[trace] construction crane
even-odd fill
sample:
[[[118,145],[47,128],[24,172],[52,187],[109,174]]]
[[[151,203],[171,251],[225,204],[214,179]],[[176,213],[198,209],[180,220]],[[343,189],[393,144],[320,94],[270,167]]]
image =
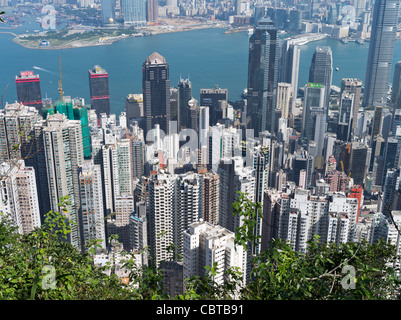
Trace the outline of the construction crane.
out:
[[[63,97],[62,80],[62,75],[61,60],[61,56],[59,56],[59,67],[60,77],[58,81],[58,86],[59,84],[58,90],[60,94],[60,98],[62,102],[63,101]]]

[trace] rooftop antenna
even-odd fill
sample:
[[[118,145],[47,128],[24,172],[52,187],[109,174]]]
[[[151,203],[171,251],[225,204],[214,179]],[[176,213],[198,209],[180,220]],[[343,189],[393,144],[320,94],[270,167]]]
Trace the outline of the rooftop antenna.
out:
[[[59,87],[58,89],[60,94],[61,101],[63,101],[63,97],[62,80],[62,73],[61,60],[61,56],[59,56],[59,64],[60,76],[58,81]]]

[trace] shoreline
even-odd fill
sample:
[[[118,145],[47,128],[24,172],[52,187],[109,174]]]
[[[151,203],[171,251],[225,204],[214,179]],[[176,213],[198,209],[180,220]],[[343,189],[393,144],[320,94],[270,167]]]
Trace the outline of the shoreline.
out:
[[[99,46],[110,45],[124,39],[139,37],[152,36],[161,34],[174,33],[206,29],[224,29],[228,27],[224,25],[202,24],[199,25],[191,26],[185,26],[178,28],[167,28],[165,29],[159,28],[155,30],[148,27],[141,30],[137,34],[113,37],[108,38],[105,42],[99,42],[99,40],[92,40],[88,41],[77,39],[78,40],[73,40],[64,44],[55,46],[33,46],[19,41],[17,40],[21,38],[17,35],[11,32],[1,32],[15,36],[11,40],[15,43],[27,49],[48,50],[58,50],[79,48]]]

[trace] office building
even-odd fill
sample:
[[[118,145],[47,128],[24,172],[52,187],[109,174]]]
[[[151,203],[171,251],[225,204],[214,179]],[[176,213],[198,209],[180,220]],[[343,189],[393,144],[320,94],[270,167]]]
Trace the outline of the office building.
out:
[[[290,83],[291,87],[292,97],[291,95],[290,113],[295,108],[298,90],[299,67],[300,57],[300,47],[298,44],[294,44],[291,39],[286,39],[281,41],[281,49],[280,60],[279,77],[278,82]]]
[[[362,104],[363,107],[382,105],[387,104],[387,94],[392,64],[398,17],[399,1],[395,0],[379,0],[374,2],[372,25],[365,79],[364,92]]]
[[[186,109],[187,111],[187,122],[186,129],[190,129],[194,130],[198,135],[199,115],[199,108],[198,101],[193,98],[188,101]]]
[[[247,87],[247,108],[244,116],[246,116],[246,129],[253,129],[256,137],[261,132],[267,130],[274,134],[276,99],[276,94],[278,79],[278,65],[280,48],[276,30],[270,18],[266,17],[259,20],[254,29],[254,33],[250,36],[249,43],[248,74]]]
[[[365,181],[366,176],[368,172],[371,155],[371,148],[364,144],[359,142],[352,142],[351,147],[349,165],[349,169],[348,173],[354,181],[354,184],[359,185],[363,185]]]
[[[328,116],[328,112],[330,105],[330,98],[332,79],[333,66],[332,65],[332,52],[330,47],[321,47],[317,46],[312,58],[311,64],[309,72],[309,82],[323,85],[325,89],[324,99],[324,106],[326,118]]]
[[[125,110],[127,119],[130,124],[130,120],[135,120],[139,122],[142,117],[144,116],[143,101],[143,94],[129,94],[126,99],[125,104]]]
[[[192,98],[192,85],[190,80],[188,79],[184,79],[180,78],[180,80],[178,84],[178,88],[179,114],[179,130],[186,128],[187,124],[187,109],[188,103]]]
[[[114,17],[115,19],[114,11],[113,0],[101,0],[101,15],[102,23],[103,25],[112,24],[114,23]]]
[[[97,115],[100,116],[101,113],[106,113],[108,116],[110,113],[110,102],[109,87],[108,74],[106,70],[95,64],[94,68],[88,71],[89,78],[90,96],[90,101],[92,109],[96,110]]]
[[[168,134],[168,127],[170,119],[170,91],[169,66],[165,58],[155,51],[147,58],[143,64],[143,76],[142,80],[143,92],[144,115],[145,119],[144,133],[146,138],[147,132],[154,128],[156,124],[160,125],[160,129],[166,134]]]
[[[210,119],[209,125],[212,126],[217,125],[218,121],[222,119],[222,111],[219,101],[223,101],[228,102],[228,90],[220,88],[216,84],[215,88],[207,89],[200,89],[200,100],[199,102],[200,106],[205,106],[209,107],[209,121]]]
[[[354,114],[353,110],[354,106],[354,101],[355,97],[353,92],[348,91],[342,91],[340,99],[340,104],[338,121],[337,126],[337,135],[338,139],[347,142],[351,140],[352,131],[354,120],[353,116]]]
[[[17,75],[15,79],[17,94],[17,101],[25,105],[35,107],[39,111],[41,111],[43,104],[41,92],[40,82],[40,78],[38,74],[34,74],[33,71],[21,71],[19,75]]]
[[[146,18],[147,12],[146,8],[147,2],[146,0],[123,0],[122,3],[123,14],[124,20],[124,24],[132,25],[137,27],[144,26],[148,23]]]
[[[307,139],[308,142],[312,140],[316,142],[316,156],[323,156],[324,138],[325,131],[326,125],[326,118],[325,97],[326,91],[324,86],[318,83],[308,83],[305,87],[305,93],[303,113],[302,122],[302,129],[301,136]]]
[[[352,129],[353,134],[354,132],[357,127],[358,112],[361,105],[362,86],[362,82],[360,79],[354,78],[343,78],[341,81],[341,95],[344,91],[348,91],[352,93],[353,93],[354,96],[352,110],[353,110],[352,117],[353,120],[352,125]]]

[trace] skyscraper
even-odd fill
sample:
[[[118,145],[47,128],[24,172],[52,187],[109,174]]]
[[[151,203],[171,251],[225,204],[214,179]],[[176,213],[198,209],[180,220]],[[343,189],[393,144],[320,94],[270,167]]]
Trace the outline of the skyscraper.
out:
[[[397,109],[401,109],[401,60],[400,62],[399,60],[395,66],[393,78],[392,88],[391,101],[391,106],[393,110],[393,112]]]
[[[190,80],[189,79],[185,79],[185,80],[181,78],[178,84],[178,88],[179,112],[179,130],[186,128],[187,122],[187,109],[188,101],[191,100],[192,96],[192,85]]]
[[[309,72],[309,82],[314,83],[322,84],[325,88],[325,98],[324,102],[325,114],[327,118],[329,107],[330,99],[330,95],[332,80],[332,69],[333,71],[332,62],[332,52],[330,47],[320,47],[316,47],[312,60]]]
[[[19,103],[9,104],[7,103],[4,109],[0,109],[0,162],[19,159],[30,156],[32,156],[32,152],[28,146],[30,142],[28,138],[34,129],[34,125],[39,119],[39,112],[33,107],[26,106]],[[18,145],[18,148],[14,147]]]
[[[312,140],[316,141],[317,155],[320,156],[323,154],[324,140],[324,136],[326,123],[325,94],[326,91],[324,86],[318,83],[308,83],[305,87],[305,93],[303,114],[302,123],[302,137],[308,138],[308,142]]]
[[[51,209],[54,211],[60,211],[59,205],[60,197],[70,196],[67,208],[66,218],[70,221],[71,228],[71,232],[68,236],[70,243],[77,248],[81,250],[81,233],[80,228],[81,224],[79,215],[80,205],[79,176],[78,170],[83,161],[84,156],[82,139],[81,124],[79,120],[68,120],[66,116],[57,112],[56,114],[47,116],[47,126],[43,129],[44,141],[44,147],[46,158],[46,165],[49,187]]]
[[[374,4],[372,26],[366,72],[364,93],[362,107],[373,106],[387,103],[387,95],[393,56],[397,25],[397,21],[399,4],[399,0],[377,0]]]
[[[113,0],[101,0],[101,14],[102,22],[104,25],[107,24],[112,24],[114,21],[114,11]]]
[[[150,22],[156,21],[158,18],[158,1],[156,0],[147,0],[147,21]]]
[[[144,133],[146,138],[147,132],[153,128],[155,124],[159,124],[161,129],[167,134],[168,132],[168,127],[170,119],[170,89],[169,70],[169,66],[165,58],[155,51],[147,58],[143,64],[143,76],[142,80],[144,104],[145,128]]]
[[[293,99],[292,85],[290,83],[280,82],[279,84],[278,82],[277,95],[277,100],[276,109],[281,111],[281,118],[288,119],[289,114],[291,110],[290,108],[291,106],[291,102]]]
[[[18,232],[22,234],[32,232],[36,227],[40,227],[41,223],[38,198],[36,185],[35,170],[31,167],[26,167],[23,160],[18,160],[18,166],[5,162],[0,165],[0,174],[2,178],[0,181],[0,211],[5,214],[8,214],[18,228]]]
[[[80,203],[80,213],[82,221],[82,242],[83,246],[89,244],[89,240],[98,240],[100,241],[99,245],[104,249],[106,248],[105,230],[103,200],[101,169],[100,165],[95,165],[88,160],[83,162],[83,164],[80,168],[79,177]]]
[[[222,111],[220,107],[219,101],[223,100],[224,101],[228,102],[228,90],[220,88],[216,84],[215,88],[207,89],[200,89],[200,105],[209,107],[209,114],[210,126],[216,125],[221,118],[222,120]]]
[[[122,6],[124,18],[124,24],[128,24],[136,26],[143,26],[147,24],[146,15],[147,13],[146,0],[126,0],[122,1]]]
[[[341,95],[340,101],[340,105],[339,116],[337,127],[337,135],[338,139],[345,141],[351,141],[351,136],[354,119],[353,118],[353,114],[354,100],[355,98],[353,93],[349,91],[343,91]]]
[[[246,115],[246,129],[254,129],[255,137],[259,132],[267,130],[274,133],[276,98],[276,89],[278,80],[279,42],[277,35],[277,30],[274,26],[270,18],[265,17],[259,20],[249,41],[248,79],[247,84],[247,95],[248,97]]]
[[[361,104],[361,103],[362,81],[356,78],[343,78],[341,82],[341,93],[345,91],[349,91],[354,94],[353,106],[353,110],[352,119],[353,117],[352,129],[356,129],[357,127],[358,112]]]
[[[95,109],[98,116],[102,113],[110,114],[110,101],[109,90],[108,73],[98,65],[95,65],[94,68],[88,71],[89,77],[90,94],[90,98],[91,104],[93,109]]]
[[[17,101],[25,105],[30,106],[34,106],[37,110],[41,110],[43,106],[40,83],[40,79],[38,74],[34,74],[33,71],[21,71],[19,76],[18,74],[15,80],[16,84],[17,96]]]
[[[279,77],[278,82],[283,82],[291,84],[292,94],[290,107],[289,111],[293,110],[295,107],[297,97],[298,87],[299,68],[300,56],[300,46],[297,44],[293,44],[292,41],[287,39],[282,41],[281,48],[280,60]]]

